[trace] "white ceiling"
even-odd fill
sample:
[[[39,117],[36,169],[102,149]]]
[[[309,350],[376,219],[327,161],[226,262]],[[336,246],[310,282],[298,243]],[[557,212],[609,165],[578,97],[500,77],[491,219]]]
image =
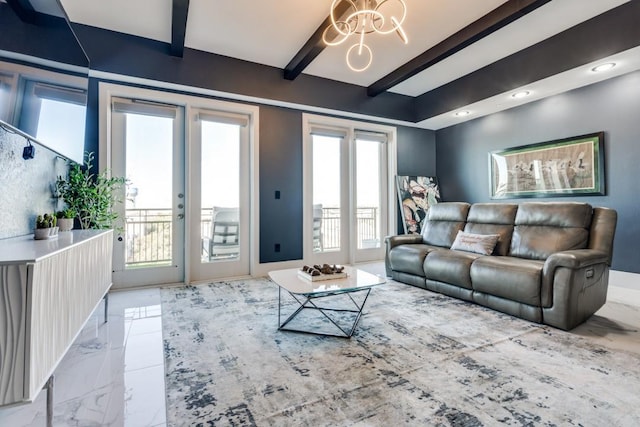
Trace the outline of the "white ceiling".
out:
[[[185,43],[186,47],[280,68],[284,68],[328,15],[332,0],[190,0]],[[348,46],[328,47],[305,69],[303,73],[362,86],[368,86],[397,68],[502,4],[507,0],[407,0],[408,14],[404,27],[410,42],[405,46],[396,35],[369,35],[366,40],[373,52],[373,63],[366,72],[357,73],[349,70],[343,60]],[[445,84],[554,35],[630,0],[554,0],[535,11],[390,89],[391,92],[412,96],[416,96]],[[172,0],[150,0],[142,1],[120,0],[60,0],[71,21],[166,42],[171,42],[171,12]],[[493,99],[474,104],[472,114],[464,118],[456,117],[456,121],[430,119],[417,124],[422,127],[435,129],[482,115],[482,103],[487,104],[491,112],[510,107],[515,104]],[[548,93],[555,93],[575,87],[574,75],[555,80]],[[536,90],[539,96],[544,92],[544,80]],[[593,82],[594,75],[590,75],[584,82]],[[517,103],[529,102],[535,97],[529,97]]]

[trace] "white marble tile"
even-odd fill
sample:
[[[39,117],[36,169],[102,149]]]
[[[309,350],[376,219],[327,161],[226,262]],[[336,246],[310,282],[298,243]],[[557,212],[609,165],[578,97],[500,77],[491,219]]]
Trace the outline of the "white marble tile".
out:
[[[166,419],[164,400],[165,396],[164,389],[164,366],[155,366],[153,367],[127,372],[125,375],[125,426],[137,427],[138,426],[152,426],[164,424]]]
[[[129,331],[129,339],[133,336],[146,334],[151,333],[155,333],[162,332],[162,321],[160,316],[159,316],[145,318],[141,318],[131,321],[131,327]]]
[[[127,372],[159,365],[163,365],[164,358],[163,354],[162,331],[132,336],[130,335],[126,345],[124,361],[125,363],[125,372]]]
[[[99,305],[55,371],[54,402],[54,426],[165,426],[164,374],[160,296],[159,288],[110,293],[108,322],[104,324],[104,305]],[[46,413],[46,392],[41,392],[34,403],[0,409],[0,427],[44,426]]]

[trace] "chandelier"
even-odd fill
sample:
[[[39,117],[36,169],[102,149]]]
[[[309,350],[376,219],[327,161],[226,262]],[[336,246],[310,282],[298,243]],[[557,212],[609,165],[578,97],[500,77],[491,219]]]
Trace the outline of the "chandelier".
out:
[[[348,49],[346,55],[346,63],[351,70],[358,72],[366,70],[372,64],[373,54],[371,49],[365,42],[365,35],[373,33],[384,35],[395,32],[406,45],[408,41],[407,36],[402,26],[406,17],[407,8],[404,0],[333,0],[330,14],[331,24],[323,31],[323,40],[326,45],[331,46],[341,45],[354,34],[360,39]],[[347,11],[340,16],[336,16],[336,6],[341,2],[347,3]]]

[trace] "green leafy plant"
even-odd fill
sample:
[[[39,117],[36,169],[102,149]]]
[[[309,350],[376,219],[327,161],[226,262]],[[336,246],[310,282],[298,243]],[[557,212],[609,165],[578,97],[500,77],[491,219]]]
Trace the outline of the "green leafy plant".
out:
[[[38,229],[51,228],[56,226],[57,220],[55,215],[47,213],[43,214],[45,215],[38,215],[36,219],[36,228]]]
[[[65,218],[66,219],[72,219],[76,217],[76,211],[70,208],[66,208],[65,210],[59,211],[56,212],[56,217],[59,219]]]
[[[75,163],[70,166],[67,178],[59,177],[56,182],[56,189],[59,196],[63,198],[67,206],[67,210],[73,211],[78,219],[82,229],[100,229],[113,228],[119,216],[112,208],[118,203],[122,203],[122,199],[119,195],[120,191],[126,184],[126,179],[122,177],[110,177],[106,170],[96,175],[91,172],[95,155],[89,151],[85,156],[84,166]]]

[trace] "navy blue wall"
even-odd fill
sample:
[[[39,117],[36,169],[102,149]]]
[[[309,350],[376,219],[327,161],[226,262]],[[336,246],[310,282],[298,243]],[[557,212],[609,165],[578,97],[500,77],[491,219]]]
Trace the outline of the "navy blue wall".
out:
[[[259,167],[260,215],[260,263],[287,260],[301,259],[303,251],[302,236],[303,232],[302,217],[303,204],[302,138],[302,112],[282,108],[261,106],[260,111]],[[276,243],[280,244],[280,253],[275,252],[274,247]],[[280,199],[275,200],[275,191],[280,191]]]
[[[69,27],[66,20],[49,16],[45,25],[39,25],[29,24],[21,21],[8,4],[0,3],[0,50],[8,51],[83,67],[88,67],[88,60]]]
[[[617,270],[640,273],[640,253],[637,249],[640,238],[640,192],[638,184],[638,174],[640,170],[640,71],[626,75],[462,124],[437,131],[436,138],[437,169],[444,200],[452,201],[485,202],[490,200],[488,172],[488,153],[494,150],[603,131],[605,132],[605,157],[606,195],[594,197],[555,198],[551,200],[573,200],[587,202],[595,206],[611,207],[618,211],[618,227],[615,239],[612,267]],[[514,199],[520,202],[527,199]]]

